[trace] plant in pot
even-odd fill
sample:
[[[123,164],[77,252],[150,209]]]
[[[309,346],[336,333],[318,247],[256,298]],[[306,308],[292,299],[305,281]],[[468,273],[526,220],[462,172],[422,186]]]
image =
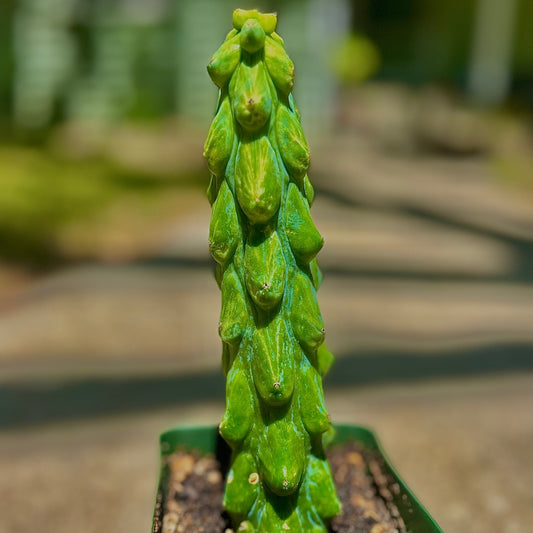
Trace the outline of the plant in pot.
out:
[[[204,148],[211,179],[207,193],[212,209],[208,246],[217,266],[215,276],[223,297],[218,331],[222,340],[222,363],[226,379],[226,409],[218,429],[222,442],[213,428],[178,428],[161,435],[162,469],[153,525],[153,532],[204,531],[295,532],[318,533],[333,531],[383,533],[398,531],[421,533],[441,531],[385,460],[371,431],[355,426],[332,427],[324,403],[322,379],[334,359],[323,343],[325,331],[316,296],[322,277],[315,257],[324,243],[309,214],[315,192],[308,178],[309,152],[292,95],[294,68],[276,31],[276,15],[236,9],[233,15],[233,27],[207,67],[210,76],[220,90],[216,113]],[[217,455],[225,472],[225,489],[217,462],[205,455],[208,451]],[[330,468],[323,446],[333,443],[332,451]]]

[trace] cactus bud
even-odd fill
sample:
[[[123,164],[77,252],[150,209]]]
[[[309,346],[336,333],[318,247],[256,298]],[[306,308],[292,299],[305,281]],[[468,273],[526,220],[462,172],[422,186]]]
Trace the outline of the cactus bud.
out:
[[[251,363],[254,383],[262,399],[270,405],[277,406],[285,404],[291,398],[294,387],[295,346],[294,341],[289,335],[285,322],[279,319],[265,327],[257,330],[248,347],[250,354],[249,359]]]
[[[314,225],[309,212],[309,208],[295,184],[290,183],[289,187],[287,200],[286,221],[285,225],[290,244],[296,258],[299,263],[306,265],[312,260],[323,246],[323,240],[320,234]]]
[[[284,50],[283,45],[278,42],[272,37],[268,37],[265,41],[265,63],[274,83],[280,92],[286,96],[291,92],[294,84],[294,65]]]
[[[240,206],[252,224],[265,224],[271,220],[278,210],[281,198],[282,182],[281,174],[274,151],[267,137],[263,137],[249,142],[241,142],[237,154],[235,173],[236,193]]]
[[[259,453],[261,476],[271,491],[280,496],[284,496],[294,493],[300,484],[305,463],[305,452],[304,439],[291,422],[282,418],[268,425],[265,429],[263,437],[260,442]]]
[[[302,420],[307,430],[312,434],[320,434],[326,431],[330,427],[330,423],[324,401],[321,381],[317,370],[307,362],[304,361],[300,389],[301,389],[300,398],[300,411],[302,416]]]
[[[257,19],[249,18],[242,26],[240,36],[241,47],[249,53],[252,54],[263,48],[265,41],[265,32]]]
[[[254,413],[253,408],[253,396],[244,370],[242,365],[242,361],[236,360],[227,376],[226,389],[226,407],[225,412],[219,427],[220,435],[227,441],[231,443],[236,443],[244,439],[250,430]]]
[[[224,42],[214,55],[207,67],[208,72],[213,82],[220,88],[224,87],[231,77],[241,58],[240,35],[236,34]]]
[[[309,150],[302,131],[297,114],[284,105],[279,105],[276,120],[276,126],[277,138],[283,160],[287,170],[293,179],[300,183],[309,167]]]
[[[235,460],[228,474],[227,488],[224,497],[224,505],[227,511],[241,519],[245,518],[253,505],[259,494],[259,486],[255,483],[250,483],[250,476],[257,472],[255,462],[251,454],[246,452],[238,455]]]
[[[308,277],[304,274],[298,273],[293,277],[292,290],[292,301],[291,318],[293,327],[295,334],[305,351],[309,354],[313,353],[320,345],[323,341],[325,336],[324,326],[318,305],[316,299],[315,292]]]
[[[234,198],[225,180],[221,186],[219,193],[214,204],[209,233],[209,248],[212,256],[219,264],[224,265],[231,259],[240,238],[240,229],[236,212]]]
[[[266,72],[262,62],[258,62],[251,66],[243,63],[239,65],[230,86],[229,90],[232,101],[233,112],[238,122],[247,132],[252,133],[257,131],[262,128],[270,117],[272,104],[269,86],[266,77]],[[234,90],[236,86],[240,89],[238,91]]]
[[[219,334],[222,340],[226,343],[236,345],[241,341],[248,318],[244,293],[239,279],[234,267],[230,266],[226,271],[223,277],[222,286],[222,299],[223,303],[221,311],[219,330]]]
[[[277,232],[272,232],[269,237],[263,238],[259,237],[256,242],[251,242],[247,244],[245,252],[245,276],[246,286],[255,303],[261,308],[267,310],[272,309],[280,300],[284,293],[286,277],[286,265],[281,244]]]
[[[311,457],[309,468],[309,490],[312,498],[318,502],[316,509],[321,518],[326,520],[330,519],[339,513],[341,509],[340,501],[337,496],[333,482],[330,468],[325,460],[317,457]]]
[[[233,119],[229,99],[227,97],[222,100],[221,104],[209,131],[207,139],[204,146],[204,156],[206,159],[208,167],[211,173],[220,178],[224,177],[226,167],[231,155],[234,137]]]

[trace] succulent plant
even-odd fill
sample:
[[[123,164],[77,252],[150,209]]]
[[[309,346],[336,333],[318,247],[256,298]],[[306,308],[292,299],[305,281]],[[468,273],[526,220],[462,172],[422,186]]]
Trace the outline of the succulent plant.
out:
[[[209,240],[210,251],[216,262],[216,279],[223,295],[219,331],[223,346],[223,368],[226,375],[226,408],[218,430],[232,449],[231,465],[226,482],[224,504],[236,530],[271,533],[289,531],[312,533],[326,532],[329,520],[341,510],[330,469],[324,454],[324,441],[331,428],[323,397],[322,378],[334,358],[323,344],[325,331],[316,295],[322,277],[315,258],[324,243],[310,216],[314,193],[308,177],[309,151],[291,93],[294,81],[293,63],[285,52],[283,41],[276,31],[277,15],[237,9],[233,15],[233,27],[207,67],[210,77],[220,90],[216,113],[205,146],[205,155],[211,175],[208,196],[212,206]]]

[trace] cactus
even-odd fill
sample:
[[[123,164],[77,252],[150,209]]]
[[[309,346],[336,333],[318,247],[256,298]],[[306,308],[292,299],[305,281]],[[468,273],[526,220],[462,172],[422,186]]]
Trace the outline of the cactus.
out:
[[[220,90],[216,113],[207,138],[204,154],[212,177],[207,193],[212,206],[209,240],[210,251],[216,262],[216,279],[223,295],[219,329],[223,347],[223,368],[226,375],[226,408],[218,431],[232,448],[231,466],[227,477],[224,504],[236,530],[271,533],[290,531],[312,533],[327,532],[329,520],[341,510],[329,466],[324,454],[323,442],[331,427],[323,399],[322,377],[332,363],[332,356],[323,344],[325,331],[315,294],[322,278],[315,258],[324,243],[309,214],[314,192],[307,175],[309,152],[291,92],[294,80],[293,64],[285,52],[283,41],[276,33],[276,15],[236,9],[233,15],[233,27],[207,67],[210,77]]]

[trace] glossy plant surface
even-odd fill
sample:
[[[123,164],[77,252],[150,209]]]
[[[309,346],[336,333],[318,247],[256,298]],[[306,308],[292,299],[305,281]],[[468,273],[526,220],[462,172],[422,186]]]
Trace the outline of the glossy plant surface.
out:
[[[274,533],[288,531],[325,532],[330,519],[339,512],[340,506],[323,449],[323,439],[331,428],[323,398],[322,379],[333,359],[323,344],[325,331],[316,296],[321,276],[315,257],[324,243],[310,216],[314,192],[308,178],[309,151],[291,93],[294,81],[293,64],[285,52],[283,41],[275,32],[276,15],[236,9],[233,16],[233,29],[208,65],[208,72],[220,91],[217,109],[205,146],[205,155],[212,178],[207,192],[212,208],[209,242],[210,252],[217,263],[216,278],[222,293],[222,304],[219,331],[223,344],[223,367],[227,377],[225,414],[220,424],[220,433],[233,450],[231,466],[227,479],[224,503],[236,530]]]

